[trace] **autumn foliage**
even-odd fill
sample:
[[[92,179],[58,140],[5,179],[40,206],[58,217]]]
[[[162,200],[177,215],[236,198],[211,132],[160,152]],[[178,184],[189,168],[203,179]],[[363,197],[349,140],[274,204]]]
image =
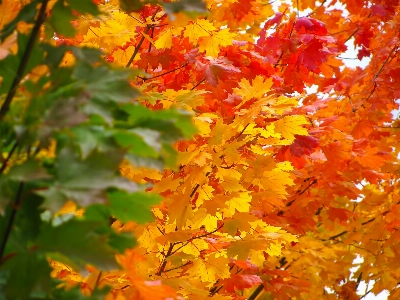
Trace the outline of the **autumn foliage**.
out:
[[[396,0],[326,0],[322,1],[296,0],[286,3],[271,3],[262,0],[150,1],[113,0],[109,1],[30,1],[2,0],[0,6],[0,146],[2,154],[0,189],[1,234],[0,298],[13,299],[139,299],[359,299],[369,293],[390,292],[389,299],[400,299],[400,225],[399,146],[400,136],[398,115],[400,92],[400,3]],[[20,277],[18,269],[24,266],[31,270],[40,268],[40,276]],[[23,60],[30,46],[32,51],[23,71],[15,75]],[[363,67],[348,67],[345,60],[369,62]],[[21,292],[18,287],[25,280],[34,282]],[[369,284],[367,291],[357,291],[362,281]],[[31,36],[40,47],[29,45]],[[356,48],[353,58],[345,51]]]

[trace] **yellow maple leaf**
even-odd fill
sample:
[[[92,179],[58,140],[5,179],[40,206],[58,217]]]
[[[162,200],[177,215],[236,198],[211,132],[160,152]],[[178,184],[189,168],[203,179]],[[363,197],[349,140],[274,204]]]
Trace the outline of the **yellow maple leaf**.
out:
[[[205,208],[200,208],[194,215],[194,216],[191,222],[191,228],[201,228],[203,225],[207,231],[210,232],[216,229],[218,224],[218,217],[221,218],[221,216],[218,212],[217,215],[218,216],[210,215]]]
[[[218,278],[216,277],[223,278],[230,278],[230,273],[228,263],[229,263],[229,259],[221,256],[217,258],[212,254],[203,260],[201,259],[196,260],[192,269],[195,273],[204,282],[213,282]]]
[[[268,172],[265,172],[263,177],[261,179],[260,177],[260,182],[264,189],[274,193],[278,196],[282,197],[287,195],[286,188],[286,186],[290,186],[294,185],[294,183],[289,173],[283,171],[278,168]]]
[[[182,251],[187,254],[193,255],[197,257],[199,256],[201,251],[207,249],[208,249],[208,243],[205,241],[201,239],[195,239],[191,241],[188,244],[182,248]]]
[[[216,174],[215,175],[216,178],[223,180],[224,178],[228,176],[237,180],[241,180],[240,179],[242,176],[242,174],[233,168],[225,169],[227,168],[218,168],[218,170]]]
[[[282,115],[284,111],[285,111],[294,107],[298,105],[298,100],[295,98],[289,98],[281,95],[277,98],[272,99],[269,104],[271,105],[267,106],[264,106],[262,110],[265,111],[270,111],[270,112],[275,114]]]
[[[171,176],[164,178],[159,182],[155,184],[152,191],[158,193],[163,192],[167,190],[174,191],[179,187],[180,183],[180,178],[173,179],[175,178],[171,175]]]
[[[190,24],[185,27],[184,37],[188,37],[190,43],[197,44],[199,38],[204,37],[210,36],[213,32],[217,30],[210,21],[204,19],[200,19]]]
[[[307,136],[308,134],[307,129],[301,126],[304,125],[309,124],[309,123],[304,116],[300,115],[294,115],[292,116],[286,116],[283,118],[279,120],[274,122],[275,128],[275,132],[277,132],[281,134],[285,139],[293,141],[295,139],[294,135],[302,135]]]
[[[159,35],[157,40],[154,44],[154,46],[158,49],[164,49],[168,48],[168,49],[172,47],[172,31],[171,29],[167,29]]]
[[[213,57],[217,57],[219,53],[220,49],[221,46],[225,46],[232,45],[233,39],[237,36],[233,33],[229,32],[228,28],[221,30],[213,33],[212,35],[204,37],[201,38],[198,43],[199,45],[199,51],[204,52],[208,55]]]
[[[237,179],[227,176],[225,176],[223,181],[220,182],[220,184],[224,189],[227,192],[237,192],[245,189],[243,187]]]
[[[126,66],[128,62],[132,56],[134,52],[135,48],[134,46],[131,46],[124,50],[123,50],[119,48],[113,53],[114,63],[115,63],[120,66]]]
[[[228,207],[224,210],[224,217],[232,217],[235,213],[236,211],[241,212],[248,212],[250,208],[250,202],[252,198],[249,194],[248,192],[243,192],[238,195],[238,197],[234,197],[227,201],[226,201],[225,205]]]
[[[250,124],[244,129],[243,134],[255,136],[258,134],[266,138],[271,137],[280,138],[281,136],[280,134],[275,132],[275,127],[273,123],[264,128],[256,127],[258,125],[254,124]]]
[[[252,98],[260,98],[265,94],[270,91],[273,81],[272,83],[272,78],[269,78],[264,81],[264,77],[259,75],[253,79],[251,83],[246,79],[244,78],[240,81],[239,86],[239,88],[235,88],[234,90],[235,94],[236,94],[242,97],[243,101],[237,106],[239,106],[246,102],[247,101]]]
[[[160,101],[162,102],[164,108],[168,108],[172,106],[179,108],[183,108],[188,110],[193,111],[193,108],[197,107],[202,105],[204,101],[204,97],[203,94],[207,93],[207,91],[201,90],[192,91],[190,90],[180,90],[176,91],[171,89],[167,89],[163,94],[164,99]]]
[[[202,186],[201,186],[199,190],[198,191],[198,196],[196,204],[198,208],[201,204],[203,204],[204,201],[211,200],[213,196],[212,192],[214,191],[214,188],[206,184]]]
[[[213,122],[211,118],[207,117],[199,116],[193,118],[193,121],[198,130],[198,134],[202,136],[209,136],[211,132],[210,125]]]
[[[162,235],[162,234],[155,225],[150,225],[145,228],[144,229],[141,235],[139,236],[138,241],[140,244],[140,246],[146,248],[150,250],[151,249],[155,246],[157,245],[156,239],[157,237]]]

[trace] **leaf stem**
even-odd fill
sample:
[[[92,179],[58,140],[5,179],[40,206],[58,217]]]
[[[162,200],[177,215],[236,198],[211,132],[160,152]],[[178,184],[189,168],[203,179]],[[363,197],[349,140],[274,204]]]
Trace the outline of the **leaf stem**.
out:
[[[0,122],[1,122],[9,110],[12,100],[16,93],[19,84],[23,78],[25,70],[30,58],[32,51],[34,47],[35,41],[37,39],[41,26],[44,21],[46,16],[45,11],[46,13],[46,8],[49,0],[43,0],[42,4],[39,11],[38,16],[35,22],[34,28],[33,28],[26,47],[22,56],[21,61],[16,74],[3,104],[0,110]]]

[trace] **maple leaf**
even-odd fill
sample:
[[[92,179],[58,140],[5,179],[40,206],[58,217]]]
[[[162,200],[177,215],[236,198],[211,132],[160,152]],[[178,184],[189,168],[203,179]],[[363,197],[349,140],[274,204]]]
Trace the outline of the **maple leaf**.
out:
[[[213,254],[208,256],[204,260],[200,259],[196,260],[192,269],[196,271],[194,274],[200,277],[203,282],[212,282],[219,278],[228,278],[230,275],[228,263],[230,261],[224,257],[217,257]]]
[[[236,36],[235,34],[231,32],[227,28],[213,33],[200,39],[198,43],[199,45],[199,51],[203,52],[203,51],[208,55],[212,57],[217,57],[220,51],[220,47],[231,45],[232,45],[233,41],[233,40]]]
[[[189,41],[194,44],[197,44],[198,40],[202,37],[206,37],[211,35],[213,32],[217,30],[209,20],[201,19],[200,19],[195,22],[193,22],[185,27],[184,37],[188,37]]]
[[[171,48],[173,44],[172,41],[173,34],[171,29],[166,29],[168,30],[163,31],[158,37],[155,43],[154,44],[157,49],[160,49]]]
[[[251,196],[248,195],[248,193],[241,193],[237,196],[239,197],[234,197],[225,203],[227,207],[227,208],[224,213],[228,217],[232,217],[235,213],[236,211],[241,212],[248,212],[250,208],[250,204],[249,203],[251,200]]]
[[[249,288],[255,285],[262,283],[262,281],[260,277],[256,275],[255,275],[254,275],[232,274],[230,278],[228,279],[224,279],[223,282],[225,290],[229,292],[233,292],[237,290],[242,290],[246,288]]]
[[[243,100],[241,104],[239,105],[241,105],[252,98],[260,98],[266,94],[268,92],[269,92],[273,82],[271,78],[266,80],[261,76],[257,76],[253,79],[251,83],[245,79],[244,80],[243,78],[239,84],[239,88],[235,88],[234,90],[237,95],[241,96]]]
[[[192,91],[182,90],[176,91],[169,89],[163,92],[163,98],[165,99],[160,100],[164,108],[169,108],[173,105],[179,108],[185,108],[191,110],[197,106],[201,106],[203,102],[204,97],[202,96],[208,91],[200,90]]]
[[[343,7],[326,2],[321,6],[310,0],[286,1],[272,6],[261,1],[147,1],[34,1],[4,0],[0,3],[0,117],[2,132],[0,139],[0,218],[2,270],[7,273],[1,292],[8,299],[27,299],[38,286],[53,286],[52,278],[60,279],[64,289],[45,290],[44,298],[79,299],[85,296],[102,299],[231,299],[266,297],[277,299],[325,298],[328,287],[332,298],[357,299],[357,282],[378,278],[371,292],[389,291],[393,299],[398,299],[397,244],[399,237],[398,172],[399,132],[392,111],[398,110],[399,86],[398,40],[400,7],[397,1],[342,0]],[[364,257],[353,277],[348,274],[358,256]],[[370,58],[362,68],[346,65],[364,57]],[[348,44],[353,40],[357,49],[349,57]],[[74,272],[74,268],[86,268],[88,276]],[[50,262],[53,272],[45,258],[50,256],[59,260]],[[31,248],[32,244],[39,246],[33,251],[19,251]],[[18,247],[11,241],[18,234]],[[135,67],[119,70],[129,64]]]
[[[307,136],[308,134],[307,130],[301,125],[305,125],[309,123],[304,116],[286,116],[281,119],[277,121],[274,122],[275,127],[275,131],[281,134],[283,138],[293,141],[295,139],[295,135],[303,135]]]

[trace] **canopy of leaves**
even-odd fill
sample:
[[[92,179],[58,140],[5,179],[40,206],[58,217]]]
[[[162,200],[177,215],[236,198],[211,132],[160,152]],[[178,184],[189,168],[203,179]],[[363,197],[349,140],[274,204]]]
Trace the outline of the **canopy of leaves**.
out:
[[[399,109],[400,87],[399,39],[400,25],[400,2],[393,0],[296,1],[274,4],[261,0],[240,1],[198,0],[161,1],[41,0],[26,1],[4,0],[0,2],[0,185],[0,299],[256,299],[358,299],[368,294],[389,290],[391,299],[400,299],[400,267],[399,118],[392,113]],[[362,60],[368,62],[364,68],[345,66],[344,60]],[[372,283],[364,293],[358,292],[359,283]],[[357,57],[346,57],[348,48],[354,48]]]

